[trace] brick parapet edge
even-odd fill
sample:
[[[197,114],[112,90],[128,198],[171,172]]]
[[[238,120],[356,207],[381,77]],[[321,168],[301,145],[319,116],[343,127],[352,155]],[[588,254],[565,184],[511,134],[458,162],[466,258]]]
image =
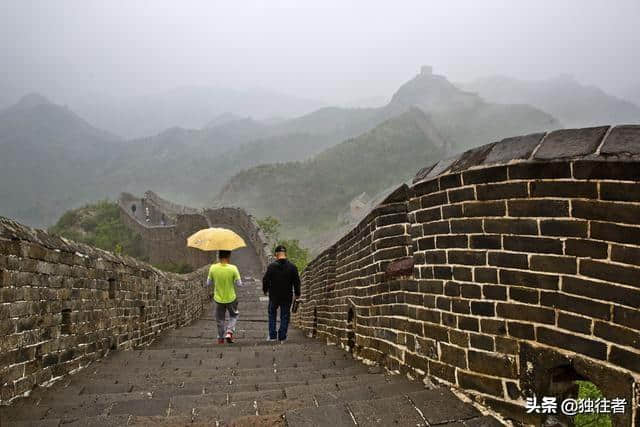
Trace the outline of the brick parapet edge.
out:
[[[32,229],[0,216],[0,370],[0,403],[5,404],[15,398],[29,393],[34,387],[45,386],[70,373],[74,373],[113,350],[129,349],[150,344],[163,331],[189,324],[200,317],[205,303],[209,297],[203,287],[205,268],[184,276],[162,272],[149,265],[126,256],[120,256]]]
[[[615,425],[639,425],[640,335],[640,126],[617,126],[557,131],[511,138],[481,147],[421,170],[410,186],[403,184],[347,234],[313,260],[302,274],[303,304],[293,321],[308,333],[339,344],[360,358],[382,364],[390,369],[448,384],[517,423],[541,424],[541,418],[524,410],[524,398],[566,392],[576,378],[593,381],[608,398],[623,397],[628,403],[625,414],[613,416]],[[409,257],[413,259],[413,275],[406,264]]]

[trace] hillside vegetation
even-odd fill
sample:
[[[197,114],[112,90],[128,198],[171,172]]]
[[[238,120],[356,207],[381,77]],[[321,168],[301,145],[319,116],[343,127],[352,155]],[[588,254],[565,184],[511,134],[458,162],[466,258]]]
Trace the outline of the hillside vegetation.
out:
[[[390,119],[367,133],[328,149],[311,159],[303,162],[291,162],[259,166],[240,173],[223,189],[219,198],[222,203],[243,206],[259,216],[271,215],[281,219],[285,226],[300,226],[311,229],[332,227],[336,222],[338,213],[344,210],[355,196],[363,192],[373,194],[412,177],[419,168],[440,159],[445,154],[445,141],[436,131],[429,117],[417,108]]]
[[[140,235],[131,232],[121,220],[119,207],[116,203],[105,200],[94,204],[89,204],[83,207],[65,212],[55,224],[48,231],[72,240],[90,245],[119,254],[129,255],[142,260],[146,260],[143,252],[142,243]]]

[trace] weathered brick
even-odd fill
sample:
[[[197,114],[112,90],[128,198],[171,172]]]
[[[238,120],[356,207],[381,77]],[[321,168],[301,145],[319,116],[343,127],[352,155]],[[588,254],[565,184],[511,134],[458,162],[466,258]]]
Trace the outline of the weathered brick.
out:
[[[498,284],[498,273],[497,269],[493,268],[481,267],[473,267],[474,276],[473,281],[480,283],[491,283]]]
[[[466,354],[465,350],[460,348],[442,343],[440,343],[440,347],[441,353],[440,361],[455,366],[465,369],[467,368]]]
[[[558,313],[558,326],[562,328],[581,333],[589,335],[591,334],[591,330],[592,320],[584,317],[581,317],[566,313]]]
[[[476,188],[477,200],[498,200],[502,199],[525,198],[529,196],[528,187],[526,182],[518,182],[514,183],[506,183],[492,184],[478,185]]]
[[[426,251],[424,254],[424,260],[426,264],[446,264],[447,260],[447,253],[444,251]]]
[[[444,175],[439,178],[440,184],[440,190],[443,190],[451,188],[460,187],[462,184],[461,176],[458,172],[457,174],[450,174]]]
[[[633,307],[640,307],[640,290],[633,289],[628,287],[618,286],[609,282],[599,282],[568,276],[562,278],[562,288],[563,292],[599,300],[609,301]]]
[[[640,372],[640,358],[638,352],[633,352],[620,348],[616,346],[612,346],[611,351],[609,357],[609,361],[614,364],[630,370],[636,372]]]
[[[501,336],[496,336],[495,339],[496,352],[506,354],[510,354],[514,355],[518,353],[518,349],[519,341],[515,339]]]
[[[437,297],[436,302],[436,307],[441,310],[450,311],[452,310],[452,301],[450,298],[446,297]]]
[[[434,266],[433,271],[434,278],[439,279],[452,279],[453,275],[452,268],[448,266]]]
[[[505,218],[503,219],[484,219],[484,232],[489,233],[523,235],[538,235],[538,225],[536,220],[528,219],[513,219]]]
[[[482,288],[484,297],[488,299],[495,300],[501,300],[503,301],[507,299],[507,292],[505,286],[497,285],[483,285]]]
[[[546,179],[567,178],[571,178],[571,165],[567,162],[547,162],[545,163],[522,163],[509,166],[508,172],[509,174],[509,179]]]
[[[481,286],[476,284],[466,283],[462,283],[461,286],[461,293],[462,297],[467,298],[481,298]]]
[[[632,247],[628,246],[612,245],[611,252],[611,260],[614,261],[628,264],[638,266],[640,266],[640,247]]]
[[[640,165],[636,162],[628,163],[630,162],[600,161],[575,161],[573,164],[573,174],[575,179],[604,179],[619,180],[636,181],[640,175]]]
[[[507,203],[509,216],[518,217],[569,217],[569,205],[568,201],[562,200],[552,200],[546,199],[544,200],[509,200]]]
[[[501,357],[490,353],[471,350],[468,350],[469,369],[473,371],[498,377],[509,378],[516,378],[517,374],[517,365],[506,357]]]
[[[580,274],[591,277],[611,282],[612,281],[633,286],[640,288],[640,268],[630,267],[612,264],[605,262],[586,259],[581,259],[579,268]]]
[[[425,236],[429,236],[439,234],[447,234],[450,232],[449,223],[448,221],[437,221],[435,222],[427,223],[423,225],[423,232]],[[457,232],[452,230],[453,233]]]
[[[495,306],[493,302],[483,301],[471,301],[471,313],[475,315],[492,317],[495,316]]]
[[[623,226],[616,224],[594,221],[590,221],[590,234],[592,238],[602,240],[622,243],[637,244],[640,240],[640,227],[633,227]]]
[[[585,355],[597,359],[606,360],[607,356],[607,346],[602,342],[584,338],[571,334],[561,332],[545,327],[536,327],[537,341],[551,346],[563,348],[567,350]]]
[[[426,237],[417,240],[418,250],[422,251],[427,250],[435,249],[435,241],[434,237]]]
[[[542,220],[540,223],[540,230],[541,234],[549,236],[566,237],[588,237],[588,222],[579,220]]]
[[[373,239],[376,240],[388,237],[401,235],[405,234],[405,224],[396,224],[388,226],[377,228],[373,234]]]
[[[483,224],[481,219],[451,219],[450,221],[452,233],[482,233],[483,229]]]
[[[568,239],[565,244],[565,254],[579,257],[600,258],[606,258],[608,253],[608,246],[606,243],[583,239]]]
[[[530,184],[531,197],[552,197],[575,198],[583,198],[598,199],[598,194],[597,183],[593,182],[581,182],[559,181],[532,181]]]
[[[500,235],[471,235],[470,238],[470,247],[474,249],[497,249],[501,248],[502,240]]]
[[[593,220],[599,220],[622,223],[636,224],[640,215],[640,205],[625,203],[592,201],[574,200],[572,203],[572,210],[571,215],[576,218],[583,218]]]
[[[460,287],[460,283],[450,281],[445,284],[445,295],[450,296],[460,296],[460,291],[461,293]]]
[[[547,272],[551,272],[573,274],[577,273],[577,260],[573,257],[546,255],[531,255],[530,260],[530,266],[531,270]]]
[[[458,385],[465,389],[470,389],[502,398],[504,393],[503,392],[502,382],[500,380],[490,377],[473,374],[461,371],[458,371],[457,375],[458,377]]]
[[[502,335],[506,333],[506,323],[504,320],[488,319],[481,319],[481,331],[486,334],[498,335]]]
[[[475,200],[475,193],[473,187],[466,187],[464,188],[455,189],[451,190],[448,190],[449,203],[454,203],[471,200]]]
[[[464,330],[479,332],[479,321],[477,318],[464,316],[458,316],[458,328]]]
[[[451,264],[476,265],[486,265],[486,252],[482,251],[462,250],[447,250],[447,256],[448,262]]]
[[[527,323],[513,322],[508,322],[508,332],[510,336],[517,338],[529,340],[535,340],[535,330],[533,325]]]
[[[427,222],[434,221],[442,219],[441,208],[437,207],[435,208],[421,210],[416,212],[416,222]]]
[[[493,337],[487,335],[475,334],[470,334],[469,346],[472,348],[489,351],[494,351],[494,342]]]
[[[518,287],[509,287],[509,298],[516,301],[521,302],[533,304],[538,304],[539,302],[540,295],[538,290],[526,288]]]
[[[617,326],[609,323],[597,321],[594,326],[594,335],[611,342],[621,345],[640,349],[640,332],[626,328]]]
[[[478,169],[469,171],[463,172],[463,181],[465,185],[483,183],[487,183],[505,181],[507,180],[507,166],[497,166],[499,167],[494,167]]]
[[[600,182],[600,197],[602,200],[619,201],[640,202],[640,184],[636,183],[631,184],[627,183],[622,183]]]
[[[520,253],[498,252],[489,252],[488,257],[488,264],[494,266],[523,269],[528,269],[529,266],[528,261],[528,255]]]
[[[592,300],[575,297],[554,292],[543,292],[540,301],[541,305],[551,307],[570,312],[586,315],[590,317],[598,318],[606,320],[610,319],[610,313],[611,309],[610,305],[597,302]]]
[[[453,278],[456,280],[461,281],[465,281],[469,282],[473,280],[473,273],[471,268],[465,267],[461,267],[455,266],[457,267],[453,267]]]
[[[489,217],[496,216],[498,217],[506,215],[506,206],[504,201],[482,201],[480,202],[467,202],[462,204],[464,216],[469,217]]]
[[[439,190],[439,179],[430,179],[432,180],[423,181],[416,184],[413,188],[414,194],[418,196],[435,192]]]
[[[446,192],[442,191],[443,192],[433,193],[421,197],[420,199],[422,208],[431,208],[431,207],[444,205],[448,203],[448,198]]]
[[[499,273],[500,283],[509,285],[524,286],[542,289],[557,290],[559,286],[558,287],[559,280],[558,276],[545,274],[511,270],[500,270]]]
[[[562,254],[563,252],[563,246],[561,240],[549,238],[542,238],[518,236],[504,236],[503,241],[504,249],[519,252],[539,253]]]
[[[622,307],[614,306],[614,322],[618,324],[638,330],[640,330],[640,310],[636,307],[633,309]]]
[[[545,308],[513,303],[497,303],[497,315],[505,318],[510,319],[550,324],[555,324],[555,312],[551,309]]]
[[[436,248],[467,248],[469,244],[468,243],[468,236],[464,235],[449,235],[445,236],[436,236]]]
[[[428,363],[429,370],[429,374],[437,378],[439,378],[450,383],[456,383],[456,368],[452,366],[429,360]]]

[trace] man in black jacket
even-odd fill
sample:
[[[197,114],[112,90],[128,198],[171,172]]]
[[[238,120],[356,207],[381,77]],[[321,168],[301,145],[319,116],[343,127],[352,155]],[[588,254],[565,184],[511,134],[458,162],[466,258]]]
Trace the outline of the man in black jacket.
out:
[[[263,279],[263,290],[264,294],[269,296],[269,340],[273,340],[278,339],[280,343],[286,340],[291,306],[293,301],[300,296],[300,280],[297,267],[286,258],[286,248],[279,244],[275,249],[275,254],[276,260],[269,265]],[[276,334],[276,319],[278,307],[280,310],[280,326]]]

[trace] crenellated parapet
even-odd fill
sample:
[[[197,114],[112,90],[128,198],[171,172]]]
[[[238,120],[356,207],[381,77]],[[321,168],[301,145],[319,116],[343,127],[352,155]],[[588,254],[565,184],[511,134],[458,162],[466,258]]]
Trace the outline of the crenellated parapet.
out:
[[[471,398],[515,421],[540,425],[541,415],[525,413],[524,400],[532,395],[566,397],[575,393],[575,380],[593,381],[608,398],[626,398],[626,413],[612,416],[616,425],[640,425],[637,392],[640,382],[640,125],[564,130],[516,137],[485,145],[422,169],[410,184],[402,184],[352,230],[310,263],[303,273],[303,305],[294,321],[310,334],[338,343],[361,358],[376,361],[392,369],[451,385],[467,393]]]

